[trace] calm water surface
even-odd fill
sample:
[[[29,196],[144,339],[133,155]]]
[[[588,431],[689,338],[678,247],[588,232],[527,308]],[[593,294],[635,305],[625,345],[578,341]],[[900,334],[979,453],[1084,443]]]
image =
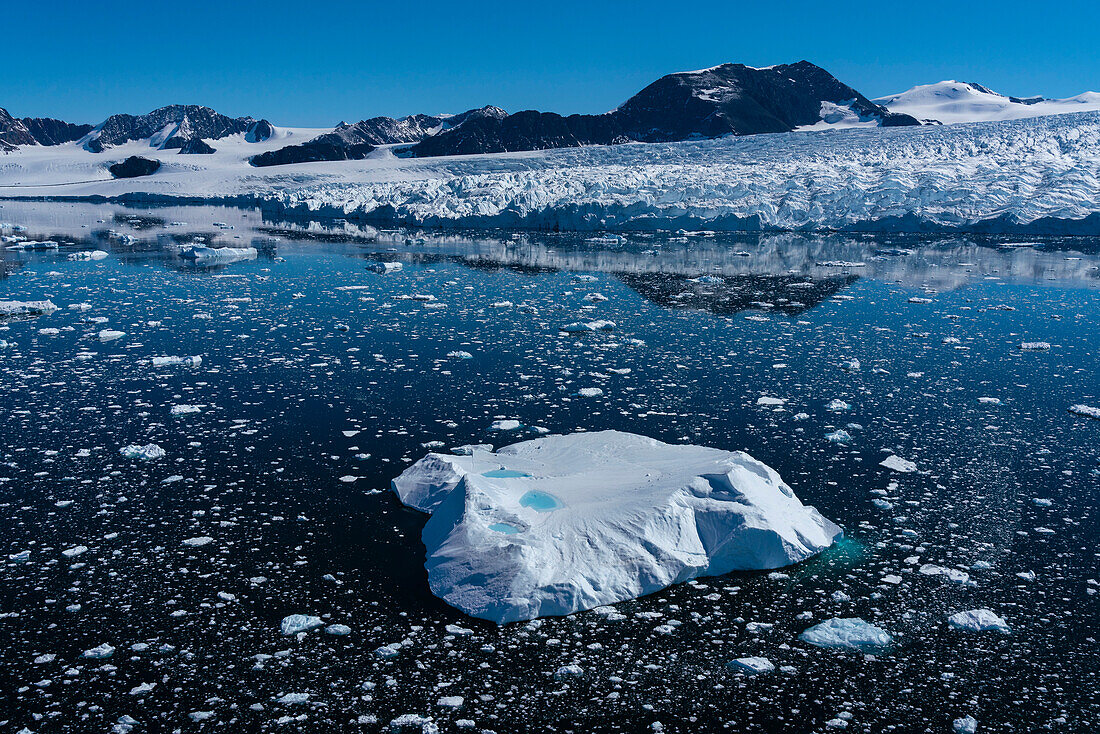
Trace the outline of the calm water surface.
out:
[[[0,299],[53,300],[56,313],[0,322],[0,631],[0,725],[6,731],[383,731],[402,713],[431,718],[443,731],[761,731],[948,732],[954,718],[973,714],[982,732],[1093,731],[1099,726],[1100,422],[1068,411],[1075,403],[1100,407],[1100,259],[1090,241],[1020,242],[857,237],[628,235],[625,241],[558,235],[377,232],[353,224],[268,222],[256,211],[3,202],[0,220],[60,243],[57,252],[2,252]],[[536,434],[608,428],[747,452],[775,467],[801,498],[844,527],[847,539],[816,559],[781,572],[706,578],[600,611],[501,627],[466,618],[430,595],[423,569],[422,516],[403,508],[387,490],[389,480],[429,450],[473,443],[504,445]],[[879,655],[822,650],[796,640],[802,629],[833,616],[864,618],[896,635],[896,649]],[[257,258],[203,268],[179,258],[179,247],[197,243],[258,248]],[[944,622],[955,611],[985,607],[1007,619],[1012,634],[959,632]],[[313,614],[352,632],[282,637],[278,622],[290,613]],[[783,669],[753,678],[727,670],[728,660],[763,655]],[[153,461],[125,458],[120,448],[153,443],[166,453]],[[613,330],[567,335],[560,326],[613,320]],[[202,356],[199,366],[152,366],[153,356]],[[915,462],[918,471],[902,474],[879,465],[890,454]],[[72,251],[104,249],[105,260],[69,260]],[[108,658],[81,657],[103,643],[115,649]],[[555,670],[574,663],[584,674],[555,678]],[[379,262],[402,262],[399,272],[373,273]],[[490,430],[500,419],[520,422],[516,431]],[[451,695],[464,698],[459,709],[438,704]],[[399,642],[395,657],[375,651]],[[126,335],[102,342],[105,328]],[[928,565],[963,573],[929,574]]]

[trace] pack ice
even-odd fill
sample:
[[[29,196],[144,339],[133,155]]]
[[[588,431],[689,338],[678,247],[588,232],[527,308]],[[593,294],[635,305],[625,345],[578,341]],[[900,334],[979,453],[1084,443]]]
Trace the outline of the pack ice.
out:
[[[803,505],[773,469],[744,453],[690,445],[671,445],[631,433],[607,431],[549,436],[517,443],[497,450],[474,446],[468,455],[429,454],[394,479],[391,486],[404,504],[432,515],[423,530],[429,584],[436,595],[469,615],[501,623],[566,614],[644,595],[692,578],[741,570],[774,569],[804,560],[827,548],[843,531],[812,507]]]

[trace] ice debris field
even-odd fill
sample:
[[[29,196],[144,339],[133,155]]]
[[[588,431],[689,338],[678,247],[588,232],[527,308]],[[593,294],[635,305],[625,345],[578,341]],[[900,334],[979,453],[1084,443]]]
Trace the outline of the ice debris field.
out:
[[[223,207],[129,208],[114,204],[2,202],[7,243],[54,241],[56,248],[2,250],[0,263],[0,630],[4,635],[0,728],[18,731],[523,732],[1092,732],[1100,719],[1096,614],[1100,582],[1097,482],[1100,478],[1098,251],[1092,240],[631,234],[615,240],[505,232],[492,236],[373,230],[351,222],[296,222]],[[193,247],[256,249],[255,256],[200,261],[182,256]],[[461,609],[511,599],[485,621]],[[739,545],[751,527],[769,542]],[[744,565],[744,548],[773,550]]]

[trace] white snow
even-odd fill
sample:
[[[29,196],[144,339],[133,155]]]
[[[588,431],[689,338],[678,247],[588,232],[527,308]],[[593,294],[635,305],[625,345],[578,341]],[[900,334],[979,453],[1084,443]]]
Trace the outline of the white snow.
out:
[[[1012,631],[1005,620],[990,610],[983,608],[959,612],[949,616],[947,621],[952,628],[976,632],[994,630],[1007,634]]]
[[[423,531],[429,584],[436,595],[470,615],[501,623],[569,613],[640,596],[692,578],[741,570],[774,569],[804,560],[823,550],[842,534],[840,528],[800,501],[774,470],[744,453],[689,445],[672,445],[634,434],[606,431],[539,438],[514,444],[493,452],[473,448],[468,457],[430,453],[392,481],[392,488],[406,505],[432,514]]]
[[[884,649],[893,644],[893,637],[884,630],[859,618],[833,618],[808,628],[799,635],[799,639],[812,645],[829,648],[850,648],[869,652]]]
[[[1066,99],[1045,99],[1038,101],[1014,101],[1009,97],[975,84],[950,80],[926,85],[919,85],[899,94],[892,95],[873,100],[896,113],[908,114],[921,120],[935,120],[945,124],[969,123],[983,121],[999,121],[1100,110],[1100,93],[1088,92]]]
[[[23,196],[155,195],[249,202],[270,210],[335,217],[364,214],[391,205],[399,222],[464,226],[531,226],[594,230],[627,228],[810,229],[858,227],[913,228],[918,221],[952,229],[996,219],[998,229],[1049,217],[1066,227],[1094,225],[1064,224],[1100,211],[1100,111],[966,125],[836,130],[736,137],[665,144],[630,144],[501,154],[415,159],[392,157],[254,168],[246,158],[270,143],[237,145],[222,139],[214,155],[182,156],[137,145],[133,151],[163,160],[162,170],[153,176],[122,180],[107,179],[101,154],[88,153],[76,145],[23,147],[5,156],[0,169],[0,192]],[[119,146],[110,155],[128,155],[128,146]]]

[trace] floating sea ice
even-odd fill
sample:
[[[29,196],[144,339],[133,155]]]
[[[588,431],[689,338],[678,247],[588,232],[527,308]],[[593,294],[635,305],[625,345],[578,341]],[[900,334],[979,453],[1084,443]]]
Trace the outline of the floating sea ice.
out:
[[[183,545],[191,547],[199,547],[207,545],[212,542],[213,542],[214,538],[207,536],[199,536],[186,539],[182,541]]]
[[[947,620],[951,627],[957,629],[978,632],[990,630],[995,630],[1008,635],[1011,631],[1006,621],[989,609],[983,608],[959,612],[949,616]]]
[[[68,259],[72,261],[84,261],[101,260],[106,258],[110,255],[106,251],[100,250],[85,250],[68,254]]]
[[[1074,404],[1069,409],[1070,412],[1084,417],[1100,420],[1100,408],[1093,407],[1082,404]]]
[[[601,396],[605,393],[601,388],[591,387],[579,389],[576,394],[579,397],[597,397]]]
[[[560,327],[560,331],[571,333],[582,333],[600,331],[612,331],[616,326],[615,322],[607,320],[596,320],[589,322],[573,322]]]
[[[1047,342],[1023,342],[1019,345],[1019,349],[1023,351],[1046,351],[1051,349],[1051,344]]]
[[[75,557],[84,553],[89,550],[87,546],[79,545],[67,549],[62,551],[62,555],[68,558]]]
[[[306,703],[310,697],[310,693],[287,693],[275,699],[276,703],[292,705]]]
[[[979,397],[978,399],[979,403],[985,404],[996,405],[1000,405],[1002,401],[998,398],[992,397]]]
[[[400,652],[402,645],[399,643],[390,643],[376,648],[374,652],[376,656],[385,659],[396,657]]]
[[[819,647],[856,649],[867,652],[883,650],[893,644],[894,639],[888,632],[859,618],[833,618],[808,628],[799,635],[800,640]]]
[[[39,315],[53,313],[58,308],[51,300],[35,301],[0,300],[0,316]]]
[[[974,717],[968,715],[964,717],[955,719],[952,724],[953,734],[976,734],[978,723]]]
[[[438,699],[437,704],[438,706],[446,708],[457,709],[462,707],[464,703],[464,698],[460,696],[446,696]]]
[[[367,268],[374,272],[382,274],[393,273],[403,270],[403,263],[399,262],[377,262],[372,264]]]
[[[829,442],[840,444],[845,444],[849,443],[853,440],[851,435],[847,431],[840,429],[833,432],[826,434],[825,437]]]
[[[752,674],[771,672],[775,670],[774,664],[766,658],[762,657],[745,657],[735,659],[727,663],[726,667],[737,672]]]
[[[895,455],[891,455],[882,461],[879,465],[894,471],[904,473],[911,473],[917,471],[917,465],[913,462],[899,457]]]
[[[496,420],[491,424],[489,429],[495,431],[515,431],[520,429],[522,425],[518,420],[510,419],[505,419],[501,420]]]
[[[172,405],[170,411],[170,415],[177,416],[201,413],[201,407],[197,405],[184,404]]]
[[[928,576],[942,576],[951,582],[963,585],[970,586],[977,585],[970,581],[969,573],[956,569],[948,568],[932,564],[922,564],[918,570],[920,574]]]
[[[121,331],[110,329],[104,329],[98,332],[98,339],[102,342],[108,342],[116,340],[126,335],[126,333]]]
[[[850,410],[852,406],[850,404],[838,399],[835,399],[826,404],[826,410],[833,412],[840,412]]]
[[[282,635],[287,636],[309,631],[324,626],[324,623],[320,617],[300,614],[292,614],[283,618],[280,624],[280,631]]]
[[[554,674],[554,678],[557,680],[579,677],[584,675],[584,670],[578,664],[569,664],[558,668]]]
[[[202,362],[202,358],[199,354],[192,356],[170,356],[152,357],[151,362],[154,367],[171,366],[177,366],[198,367]]]
[[[446,357],[453,359],[461,359],[466,360],[471,359],[474,357],[470,352],[458,350],[460,351],[453,351],[448,353]]]
[[[345,636],[351,634],[351,628],[348,626],[340,624],[332,624],[325,627],[325,633],[336,636]]]
[[[127,458],[148,461],[159,459],[166,456],[166,452],[158,444],[150,443],[143,446],[135,445],[129,445],[120,449],[120,453]]]
[[[96,647],[84,651],[81,655],[82,658],[93,659],[106,659],[111,657],[115,653],[115,648],[107,643],[104,643]]]
[[[782,406],[786,404],[786,399],[776,397],[762,396],[756,399],[756,406]]]

